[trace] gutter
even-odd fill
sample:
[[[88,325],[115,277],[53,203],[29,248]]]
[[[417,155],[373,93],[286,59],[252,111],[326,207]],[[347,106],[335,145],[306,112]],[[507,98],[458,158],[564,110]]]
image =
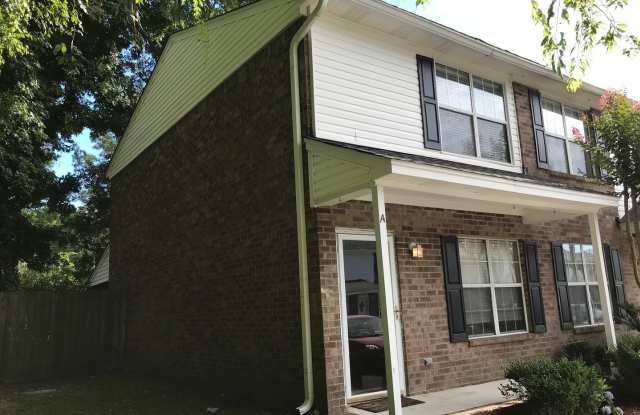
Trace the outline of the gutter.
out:
[[[298,55],[298,48],[300,43],[309,32],[315,20],[326,7],[328,0],[319,0],[315,8],[292,38],[289,49],[292,111],[292,122],[295,182],[298,252],[299,279],[300,293],[303,358],[305,401],[297,408],[297,412],[301,415],[309,413],[314,403],[314,389],[312,357],[308,276],[307,241],[303,164],[303,156],[301,124],[300,97]]]

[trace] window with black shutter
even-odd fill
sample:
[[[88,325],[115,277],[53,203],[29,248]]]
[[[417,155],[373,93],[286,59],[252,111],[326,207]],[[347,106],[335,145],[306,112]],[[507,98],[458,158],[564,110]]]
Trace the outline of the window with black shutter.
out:
[[[586,116],[585,112],[541,96],[537,90],[529,90],[530,101],[535,140],[538,158],[538,167],[564,173],[580,176],[593,175],[588,156],[580,142],[589,139],[590,134],[584,121]]]
[[[526,332],[528,328],[521,271],[520,254],[517,241],[471,238],[443,237],[443,256],[451,338],[463,340],[470,338]]]
[[[502,84],[492,81],[452,67],[436,63],[432,59],[418,56],[418,65],[422,107],[424,140],[426,148],[440,150],[444,152],[481,158],[510,164],[512,160],[508,129],[505,90]]]

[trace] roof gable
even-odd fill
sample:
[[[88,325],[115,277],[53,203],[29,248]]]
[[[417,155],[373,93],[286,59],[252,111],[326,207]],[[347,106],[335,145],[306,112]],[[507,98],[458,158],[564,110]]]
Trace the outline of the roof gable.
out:
[[[300,16],[300,2],[296,0],[263,0],[254,4],[210,20],[201,25],[176,33],[170,37],[151,77],[137,105],[109,166],[107,177],[112,178],[182,118],[238,68],[248,60],[288,25]]]

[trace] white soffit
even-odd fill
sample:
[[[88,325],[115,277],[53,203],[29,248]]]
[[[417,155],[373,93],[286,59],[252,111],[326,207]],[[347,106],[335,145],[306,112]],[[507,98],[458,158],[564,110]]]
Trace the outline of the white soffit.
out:
[[[533,223],[550,221],[595,212],[602,208],[617,207],[618,199],[614,196],[559,187],[521,178],[477,172],[390,158],[312,140],[306,140],[309,162],[309,181],[312,206],[327,206],[350,200],[371,200],[370,190],[373,182],[383,186],[387,203],[400,204],[458,210],[521,216]]]
[[[176,33],[170,37],[151,77],[138,103],[110,164],[107,174],[109,178],[113,177],[174,125],[229,76],[300,15],[300,0],[262,0],[256,3],[210,20],[198,26]]]

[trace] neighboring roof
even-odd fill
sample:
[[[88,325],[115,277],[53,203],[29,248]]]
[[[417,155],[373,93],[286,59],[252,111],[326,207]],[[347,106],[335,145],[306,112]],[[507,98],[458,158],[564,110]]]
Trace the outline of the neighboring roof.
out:
[[[110,249],[108,245],[103,253],[90,278],[88,284],[89,287],[98,285],[109,281],[109,265]]]
[[[117,147],[107,173],[108,178],[113,177],[176,123],[238,68],[268,43],[275,36],[300,16],[300,0],[263,0],[210,20],[198,26],[174,34],[169,39],[130,120],[124,135]]]
[[[307,140],[315,141],[338,147],[355,150],[364,153],[395,160],[408,161],[428,165],[446,167],[452,169],[483,174],[496,177],[507,178],[527,182],[531,182],[565,188],[571,190],[581,191],[589,193],[611,195],[612,192],[600,191],[596,191],[554,180],[534,177],[520,173],[473,165],[426,156],[422,156],[377,148],[368,147],[359,145],[316,138],[307,138]]]

